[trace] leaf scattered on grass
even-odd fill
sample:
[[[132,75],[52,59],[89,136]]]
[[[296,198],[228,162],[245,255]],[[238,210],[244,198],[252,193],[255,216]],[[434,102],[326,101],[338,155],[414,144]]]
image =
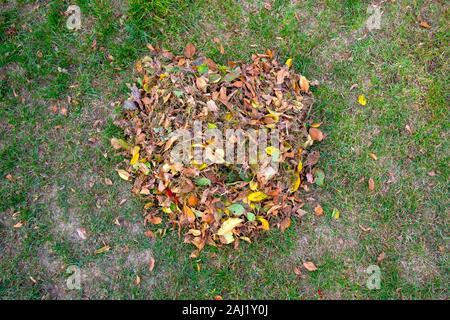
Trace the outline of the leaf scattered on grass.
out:
[[[317,270],[317,268],[313,262],[307,261],[309,262],[304,262],[303,265],[308,271],[312,272]]]

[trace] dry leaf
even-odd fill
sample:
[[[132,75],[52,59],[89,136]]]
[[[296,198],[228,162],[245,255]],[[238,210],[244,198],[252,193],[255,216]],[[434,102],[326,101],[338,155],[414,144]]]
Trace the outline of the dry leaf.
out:
[[[149,271],[152,272],[154,268],[155,264],[155,259],[152,257],[151,256],[149,262],[148,267],[149,265]]]
[[[223,223],[221,227],[218,231],[217,233],[219,236],[223,236],[226,234],[231,233],[233,229],[241,224],[244,220],[243,220],[239,218],[230,218],[223,222]]]
[[[319,205],[317,205],[314,209],[315,215],[318,216],[322,216],[323,214],[323,208]]]
[[[381,252],[378,256],[377,258],[377,262],[378,264],[382,262],[385,258],[385,252]]]
[[[247,196],[247,199],[251,202],[259,202],[267,198],[267,195],[264,193],[260,191],[255,192],[251,193]]]
[[[261,226],[263,230],[269,230],[270,228],[269,222],[264,218],[262,217],[258,217],[258,219],[261,223],[262,224]]]
[[[309,131],[309,135],[310,135],[312,140],[317,141],[322,141],[324,137],[322,131],[320,129],[316,128],[310,128]]]
[[[106,245],[105,246],[94,251],[95,254],[99,254],[104,253],[110,250],[110,246]]]
[[[185,57],[190,59],[191,58],[192,58],[196,51],[196,50],[195,46],[191,43],[189,43],[185,48],[184,53]]]
[[[300,79],[300,87],[302,91],[307,93],[308,91],[309,93],[309,81],[303,76],[301,76]]]
[[[144,232],[144,235],[149,238],[155,238],[155,235],[153,231],[149,230],[148,230]]]
[[[375,187],[375,183],[373,178],[369,178],[368,183],[368,187],[370,191],[374,191]]]
[[[87,234],[86,229],[82,228],[77,228],[76,230],[77,234],[82,240],[86,240],[87,238]]]
[[[304,262],[303,265],[308,271],[312,272],[317,270],[317,268],[313,262]]]
[[[378,160],[377,156],[373,153],[369,153],[369,155],[372,159],[376,161],[377,160]]]
[[[122,178],[124,180],[129,181],[129,180],[131,176],[128,172],[122,169],[121,169],[117,170],[117,171],[121,179]]]
[[[283,233],[291,224],[291,220],[289,216],[285,218],[280,222],[280,229]]]

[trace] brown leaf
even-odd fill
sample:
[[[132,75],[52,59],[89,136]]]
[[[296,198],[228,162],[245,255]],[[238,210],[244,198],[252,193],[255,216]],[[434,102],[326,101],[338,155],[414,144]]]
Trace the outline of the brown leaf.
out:
[[[302,275],[301,270],[299,267],[295,267],[294,269],[294,273],[298,276],[301,276]]]
[[[365,232],[370,232],[372,229],[369,227],[364,227],[363,225],[359,224],[360,229],[364,231]]]
[[[317,270],[317,268],[314,263],[309,261],[310,262],[304,262],[303,265],[308,271],[312,272]]]
[[[320,157],[320,153],[318,151],[314,151],[310,153],[309,153],[307,157],[306,165],[309,166],[314,166],[318,161]],[[309,179],[308,180],[309,182]]]
[[[324,137],[324,136],[321,130],[317,128],[310,128],[309,131],[309,135],[310,135],[312,140],[318,141],[322,141]]]
[[[427,29],[430,29],[431,27],[431,25],[425,20],[420,16],[417,17],[417,18],[419,22],[420,27]]]
[[[206,92],[207,84],[206,80],[202,77],[197,77],[196,80],[196,85],[199,90],[203,92]]]
[[[222,296],[218,295],[217,294],[214,298],[214,300],[223,300]]]
[[[375,187],[375,183],[373,178],[369,178],[368,185],[368,187],[370,191],[374,191]]]
[[[196,51],[196,50],[195,46],[191,43],[187,43],[189,44],[185,47],[184,53],[185,57],[190,59],[191,58],[192,58]]]
[[[107,178],[105,178],[105,180],[104,180],[106,185],[110,185],[109,186],[113,185],[113,183],[111,179]]]
[[[382,262],[385,258],[385,252],[381,252],[378,256],[377,259],[377,263],[378,263]]]
[[[155,264],[155,259],[152,257],[150,257],[149,264],[148,263],[150,273],[152,271],[153,271]]]
[[[280,229],[283,233],[291,224],[291,220],[289,216],[287,216],[287,217],[283,219],[280,223]]]
[[[376,155],[373,153],[369,153],[369,155],[372,159],[376,161],[378,159]]]

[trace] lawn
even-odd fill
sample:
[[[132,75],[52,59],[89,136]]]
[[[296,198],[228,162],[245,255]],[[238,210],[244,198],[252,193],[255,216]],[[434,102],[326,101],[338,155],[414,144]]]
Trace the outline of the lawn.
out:
[[[447,299],[449,294],[449,212],[448,208],[449,154],[448,88],[449,78],[449,8],[444,1],[377,1],[382,12],[380,29],[366,29],[369,1],[351,0],[329,1],[136,0],[10,1],[0,0],[0,31],[0,299],[213,299],[217,294],[226,299]],[[312,117],[328,136],[317,148],[321,155],[318,165],[325,173],[325,183],[301,194],[307,214],[283,233],[274,227],[263,237],[236,250],[229,248],[206,248],[197,259],[189,258],[192,246],[183,244],[176,231],[168,230],[164,237],[151,240],[144,235],[142,208],[144,201],[130,193],[131,185],[120,179],[115,171],[124,159],[116,155],[108,140],[123,134],[114,123],[121,115],[121,102],[130,94],[127,85],[137,81],[133,63],[148,53],[147,44],[158,45],[180,55],[188,42],[218,63],[225,64],[229,60],[249,61],[252,54],[273,48],[282,62],[291,57],[296,71],[320,83],[313,90],[315,101]],[[81,7],[81,30],[73,31],[66,28],[65,10],[71,3]],[[369,265],[379,265],[382,285],[375,291],[366,287]],[[66,271],[73,264],[81,270],[81,290],[70,290],[65,283],[70,275]],[[307,261],[313,261],[318,270],[309,273],[302,265]],[[314,209],[319,203],[324,209],[324,216],[314,216]],[[358,95],[364,95],[368,101],[364,107],[358,103]],[[156,260],[153,272],[147,266],[151,256]],[[334,209],[341,211],[339,221],[331,217]],[[98,254],[95,250],[109,245],[111,250]],[[214,38],[219,38],[224,48],[223,55]],[[374,191],[367,188],[370,177],[374,180]],[[76,231],[86,229],[86,240]]]

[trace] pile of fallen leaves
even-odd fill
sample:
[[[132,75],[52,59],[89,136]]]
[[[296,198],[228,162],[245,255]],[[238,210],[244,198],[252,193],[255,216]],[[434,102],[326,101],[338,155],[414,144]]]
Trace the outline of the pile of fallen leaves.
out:
[[[196,248],[191,256],[196,257],[206,244],[216,246],[233,243],[236,248],[241,241],[249,242],[263,232],[275,227],[283,231],[290,226],[292,217],[304,215],[303,203],[298,190],[307,190],[310,183],[323,183],[323,171],[314,167],[319,157],[318,151],[309,151],[314,143],[323,139],[324,135],[319,128],[321,123],[314,123],[308,119],[313,102],[310,90],[310,81],[292,70],[292,59],[288,59],[284,64],[278,62],[273,52],[269,49],[263,54],[253,54],[251,63],[228,62],[226,66],[217,64],[211,59],[196,55],[196,48],[190,43],[185,49],[183,56],[175,56],[171,52],[148,45],[150,53],[135,64],[140,79],[131,88],[131,96],[124,103],[123,118],[115,123],[124,129],[126,140],[112,138],[111,145],[125,156],[127,164],[117,171],[122,179],[134,182],[132,192],[145,199],[144,214],[145,224],[152,227],[145,234],[150,237],[163,236],[168,228],[178,230],[179,235],[184,234],[184,242],[193,244]],[[265,149],[268,156],[275,152],[279,154],[280,167],[277,173],[268,170],[267,161],[256,165],[223,163],[199,163],[194,160],[187,164],[174,163],[169,151],[177,142],[169,134],[178,129],[192,129],[194,120],[202,120],[209,128],[254,129],[278,130],[280,134],[279,149],[271,147]],[[209,141],[203,141],[203,147],[207,147]]]

